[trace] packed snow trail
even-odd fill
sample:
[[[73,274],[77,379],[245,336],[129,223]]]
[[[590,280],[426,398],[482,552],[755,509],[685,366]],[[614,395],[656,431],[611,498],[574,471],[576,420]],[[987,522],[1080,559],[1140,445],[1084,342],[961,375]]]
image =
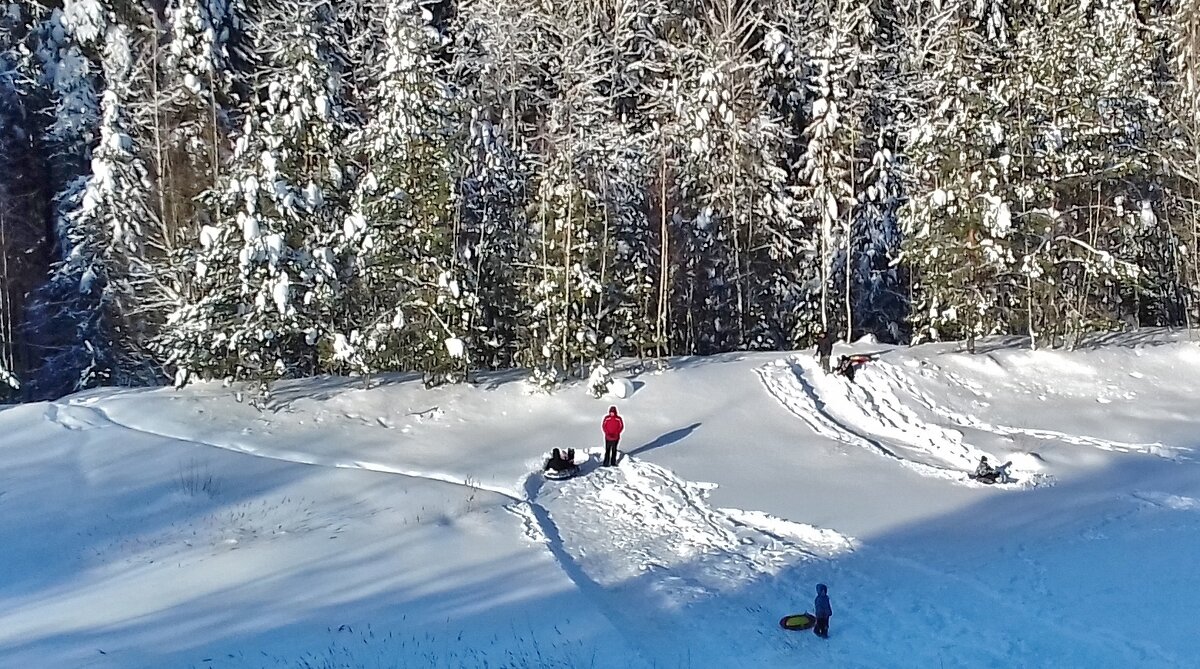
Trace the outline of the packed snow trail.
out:
[[[1050,441],[1057,441],[1073,445],[1087,446],[1109,451],[1131,453],[1144,453],[1174,460],[1178,455],[1175,450],[1160,443],[1137,443],[1125,442],[1086,435],[1075,435],[1048,429],[1030,428],[998,424],[987,421],[976,415],[955,410],[936,401],[932,395],[921,391],[905,371],[898,366],[880,360],[874,367],[872,380],[887,386],[893,395],[902,392],[913,398],[927,410],[961,427],[970,428],[1005,436],[1023,436]],[[943,380],[962,389],[967,394],[987,396],[979,384],[951,370],[944,370],[932,365],[917,365],[914,373],[925,378]]]
[[[997,464],[1003,459],[965,443],[961,432],[926,421],[905,403],[900,394],[900,374],[888,371],[876,374],[876,369],[889,370],[894,366],[875,359],[855,377],[858,382],[849,382],[840,376],[822,373],[807,355],[795,355],[759,368],[758,374],[768,393],[820,435],[851,445],[858,446],[893,459],[903,466],[925,476],[944,479],[971,486],[983,485],[970,480],[968,473],[973,471],[981,456],[988,456]],[[1009,470],[1019,486],[1026,487],[1047,482],[1047,476],[1018,467]]]

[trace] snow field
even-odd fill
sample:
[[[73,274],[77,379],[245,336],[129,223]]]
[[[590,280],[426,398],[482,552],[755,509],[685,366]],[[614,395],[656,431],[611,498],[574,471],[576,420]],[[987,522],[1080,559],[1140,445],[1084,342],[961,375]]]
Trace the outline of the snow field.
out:
[[[531,394],[514,375],[498,375],[484,384],[424,390],[402,377],[367,390],[353,380],[319,379],[279,384],[268,401],[252,401],[236,387],[207,384],[183,390],[109,390],[0,411],[0,540],[5,547],[5,580],[0,585],[0,666],[143,667],[663,667],[1190,666],[1200,647],[1190,623],[1200,589],[1200,492],[1192,450],[1195,346],[1166,335],[1149,343],[1037,354],[1000,345],[971,357],[946,346],[884,351],[850,383],[815,371],[811,356],[759,354],[675,360],[670,370],[622,377],[626,398],[591,399],[580,385],[549,395]],[[777,629],[779,616],[811,609],[815,583],[828,583],[835,611],[830,641]],[[620,467],[599,469],[599,418],[614,401],[628,420]],[[548,483],[536,471],[553,445],[593,452],[580,478]],[[977,486],[964,477],[981,453],[1012,462],[1017,485]]]

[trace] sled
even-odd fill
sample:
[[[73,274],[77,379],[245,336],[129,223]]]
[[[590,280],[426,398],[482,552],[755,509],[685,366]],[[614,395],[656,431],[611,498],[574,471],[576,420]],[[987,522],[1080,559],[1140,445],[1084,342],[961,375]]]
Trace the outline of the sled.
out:
[[[576,451],[573,466],[560,470],[556,470],[552,469],[543,471],[544,478],[551,480],[564,480],[572,478],[578,475],[582,472],[582,465],[588,462],[591,456],[588,452]]]
[[[806,613],[788,615],[781,618],[779,624],[783,629],[795,631],[799,631],[811,629],[815,625],[816,619],[812,614]]]
[[[546,479],[558,481],[572,478],[580,473],[581,469],[577,466],[573,466],[562,470],[556,470],[552,469],[543,471],[543,475]]]

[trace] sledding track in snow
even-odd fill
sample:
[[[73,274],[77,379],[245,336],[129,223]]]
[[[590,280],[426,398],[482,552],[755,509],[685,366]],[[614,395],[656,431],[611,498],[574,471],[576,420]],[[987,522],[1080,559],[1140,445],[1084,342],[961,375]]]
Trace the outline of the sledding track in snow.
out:
[[[775,629],[779,613],[798,607],[794,592],[825,571],[829,560],[855,551],[856,541],[834,532],[758,514],[710,507],[704,496],[709,486],[683,481],[661,466],[627,457],[618,468],[600,468],[567,481],[535,484],[534,509],[545,537],[530,536],[548,542],[576,581],[619,628],[640,630],[625,641],[636,646],[640,639],[642,655],[656,666],[703,666],[703,658],[732,654],[745,660],[747,666],[782,666],[794,661],[791,636]]]
[[[1056,441],[1072,445],[1085,446],[1114,452],[1150,454],[1167,459],[1176,459],[1180,456],[1175,450],[1160,443],[1143,443],[1125,442],[1086,435],[1077,435],[1052,430],[1005,425],[989,422],[976,415],[962,412],[940,404],[930,395],[921,391],[908,375],[897,365],[881,361],[873,369],[873,378],[889,386],[892,392],[904,392],[928,411],[945,419],[952,424],[1005,436],[1021,436],[1050,441]],[[981,394],[981,386],[955,372],[930,366],[916,369],[917,374],[927,377],[935,376],[958,387],[965,393],[977,395]]]
[[[886,406],[894,429],[885,431],[902,434],[937,434],[936,429],[913,421],[914,416],[901,413],[901,402],[865,399],[857,403],[847,400],[846,396],[829,398],[823,396],[809,379],[814,375],[821,374],[804,356],[797,355],[760,367],[757,372],[768,393],[820,435],[849,445],[861,447],[894,460],[899,464],[922,475],[954,481],[966,485],[978,485],[968,478],[966,470],[973,467],[973,463],[952,467],[947,462],[958,460],[938,452],[938,441],[932,440],[932,447],[919,446],[915,436],[900,443],[899,447],[891,445],[884,440],[862,428],[837,417],[829,402],[839,400],[838,408],[849,406]],[[830,383],[842,383],[841,379],[834,379],[823,374]],[[873,411],[860,409],[859,413],[869,417]],[[884,415],[881,411],[875,410],[876,415]],[[882,419],[875,419],[875,423],[882,423]]]
[[[927,410],[960,426],[984,429],[992,427],[938,405],[907,382],[902,371],[886,361],[874,360],[857,375],[855,382],[821,372],[809,356],[794,355],[759,368],[757,373],[768,393],[820,435],[881,454],[924,476],[949,480],[967,486],[981,486],[968,477],[982,455],[989,455],[994,463],[1003,460],[966,443],[961,432],[926,420],[905,402],[905,397],[914,397]],[[1021,488],[1051,483],[1046,475],[1014,467],[1011,471]],[[1071,440],[1114,450],[1125,450],[1109,441],[1102,444]],[[1015,427],[1006,432],[998,428],[990,431],[1005,435],[1015,433]],[[1052,434],[1066,440],[1066,435]]]

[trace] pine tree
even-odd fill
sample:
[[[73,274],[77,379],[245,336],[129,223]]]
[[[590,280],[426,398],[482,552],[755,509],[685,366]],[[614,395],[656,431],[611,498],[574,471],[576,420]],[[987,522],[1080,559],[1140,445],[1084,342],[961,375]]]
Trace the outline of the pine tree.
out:
[[[1180,282],[1184,284],[1189,304],[1186,320],[1191,328],[1200,320],[1200,102],[1200,0],[1187,0],[1178,3],[1169,23],[1171,27],[1167,34],[1171,42],[1169,49],[1171,70],[1178,84],[1171,95],[1164,96],[1172,113],[1177,139],[1169,145],[1164,155],[1172,173],[1176,175],[1176,197],[1171,209],[1178,214],[1173,217],[1180,238],[1186,242],[1180,244],[1179,253],[1182,257]]]
[[[30,29],[34,22],[30,9],[19,4],[0,5],[0,400],[16,396],[32,356],[25,337],[19,336],[27,297],[47,270],[45,225],[49,196],[44,158],[38,141],[37,106],[45,103],[45,92],[34,79]]]
[[[1162,290],[1162,261],[1170,262],[1172,242],[1164,240],[1151,210],[1143,226],[1142,209],[1161,187],[1154,163],[1146,158],[1162,124],[1154,90],[1149,48],[1125,7],[1101,2],[1085,7],[1041,8],[1042,17],[1020,32],[1014,45],[1015,61],[1008,85],[1015,101],[1005,155],[1017,159],[1011,168],[1019,201],[1015,214],[1027,221],[1021,267],[1026,293],[1024,323],[1035,340],[1042,334],[1053,343],[1077,338],[1083,331],[1114,325],[1123,314],[1138,319],[1141,290]],[[1165,308],[1172,300],[1161,293],[1151,301]],[[1157,267],[1153,277],[1137,266],[1144,261]]]
[[[937,71],[926,94],[927,120],[912,129],[908,143],[914,174],[912,197],[904,215],[905,248],[903,257],[912,269],[914,341],[963,338],[972,352],[977,337],[1004,332],[1014,306],[1013,204],[1003,116],[1012,104],[1011,94],[998,84],[999,75],[984,76],[981,72],[998,72],[1007,46],[1007,32],[993,10],[978,20],[967,19],[967,25],[946,24],[948,32],[941,36],[947,47],[936,62]]]
[[[535,272],[531,214],[535,199],[536,126],[547,100],[541,88],[547,80],[550,56],[541,38],[550,30],[541,11],[529,11],[528,3],[511,0],[468,0],[459,4],[452,31],[456,54],[452,74],[462,105],[462,125],[469,130],[466,145],[460,154],[458,199],[464,269],[479,298],[475,306],[472,358],[493,367],[537,366],[537,346],[530,343],[529,319],[532,309],[528,288]]]

